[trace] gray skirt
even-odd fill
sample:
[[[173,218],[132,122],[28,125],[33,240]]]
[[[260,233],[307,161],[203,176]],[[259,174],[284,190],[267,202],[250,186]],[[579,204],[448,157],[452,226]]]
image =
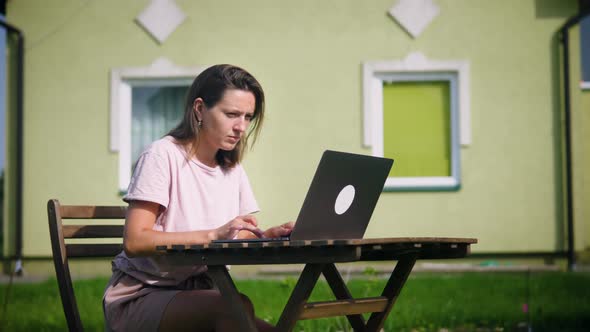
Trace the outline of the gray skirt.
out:
[[[105,318],[105,331],[157,331],[164,312],[168,304],[176,294],[185,290],[212,289],[216,288],[212,280],[208,274],[204,273],[194,277],[190,278],[178,285],[173,287],[160,287],[146,284],[130,276],[119,270],[115,270],[106,288],[103,300],[103,307]]]

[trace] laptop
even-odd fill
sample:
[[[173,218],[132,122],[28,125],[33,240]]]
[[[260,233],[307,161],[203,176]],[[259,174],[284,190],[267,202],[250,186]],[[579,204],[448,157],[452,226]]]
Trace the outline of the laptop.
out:
[[[342,239],[362,239],[393,163],[392,159],[326,150],[322,156],[298,216],[294,227],[290,235],[284,238],[266,238],[215,240],[214,243],[256,242],[275,241]]]

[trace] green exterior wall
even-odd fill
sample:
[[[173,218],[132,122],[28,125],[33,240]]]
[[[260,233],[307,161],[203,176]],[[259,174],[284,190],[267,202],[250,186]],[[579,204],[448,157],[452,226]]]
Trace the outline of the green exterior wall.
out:
[[[580,31],[579,26],[575,26],[570,31],[570,55],[571,75],[570,79],[571,93],[571,119],[572,125],[571,127],[573,182],[574,226],[574,243],[577,250],[583,249],[590,250],[590,131],[590,90],[583,90],[580,88],[581,76],[581,61],[579,39],[580,41]]]
[[[258,217],[263,226],[295,219],[322,151],[327,148],[362,153],[371,153],[362,146],[362,99],[361,66],[362,61],[403,59],[409,52],[420,51],[430,59],[449,60],[458,59],[470,61],[472,144],[461,150],[462,188],[456,192],[394,192],[382,194],[365,237],[425,236],[477,237],[480,243],[472,247],[474,252],[565,250],[559,130],[559,69],[555,31],[577,11],[577,1],[439,0],[440,14],[417,39],[412,39],[386,12],[396,1],[312,0],[290,1],[260,0],[176,1],[189,18],[160,46],[133,21],[149,1],[43,1],[24,0],[8,2],[8,20],[23,30],[27,39],[26,54],[24,225],[24,255],[29,256],[49,256],[50,250],[45,203],[50,198],[59,198],[64,204],[122,204],[117,187],[117,154],[109,151],[109,71],[116,67],[147,66],[162,56],[183,67],[230,62],[247,68],[261,81],[267,95],[267,117],[258,144],[247,155],[245,165],[262,211]]]
[[[579,243],[575,248],[584,248],[584,250],[590,250],[590,171],[590,91],[587,90],[583,92],[580,104],[580,112],[584,118],[583,122],[585,127],[580,142],[584,142],[584,157],[582,167],[583,181],[584,185],[582,193],[583,197],[576,210],[583,209],[584,217],[578,224],[580,228],[576,230],[579,237],[577,241]]]
[[[586,90],[582,94],[579,111],[584,118],[583,122],[584,126],[584,130],[579,141],[584,143],[583,149],[584,157],[581,171],[583,175],[583,181],[582,198],[577,207],[576,210],[583,210],[583,218],[577,222],[578,228],[576,231],[578,235],[577,243],[578,241],[579,243],[576,247],[577,249],[584,248],[584,250],[590,250],[590,91]]]

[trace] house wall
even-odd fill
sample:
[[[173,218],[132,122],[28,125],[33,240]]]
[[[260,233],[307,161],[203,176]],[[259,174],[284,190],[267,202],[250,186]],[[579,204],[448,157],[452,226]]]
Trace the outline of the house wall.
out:
[[[587,171],[590,170],[590,112],[587,111],[590,110],[590,91],[587,90],[582,93],[582,97],[580,111],[584,117],[584,131],[581,140],[584,144],[584,157],[582,173],[584,176],[583,181],[584,185],[583,194],[583,199],[577,207],[584,210],[584,217],[578,224],[582,225],[581,229],[577,230],[582,237],[577,241],[581,243],[576,248],[583,248],[586,250],[590,250],[590,173]]]
[[[574,208],[574,240],[575,246],[578,250],[583,249],[590,250],[590,134],[590,90],[581,90],[580,85],[582,78],[580,48],[580,26],[576,25],[570,31],[570,55],[571,75],[570,79],[571,95],[571,119],[572,163],[573,200]]]
[[[180,66],[198,66],[229,62],[247,68],[261,81],[267,95],[267,118],[258,143],[247,155],[245,165],[262,210],[258,217],[263,226],[295,219],[322,151],[326,148],[370,154],[362,145],[361,62],[400,59],[417,50],[436,60],[469,60],[471,67],[471,113],[472,143],[461,151],[462,189],[455,192],[383,192],[365,236],[369,237],[424,236],[478,237],[474,252],[565,250],[559,129],[559,68],[555,32],[577,9],[577,1],[439,0],[440,14],[417,39],[412,39],[387,13],[394,0],[376,0],[368,3],[351,0],[301,1],[252,0],[176,1],[189,18],[160,46],[133,21],[149,1],[125,1],[23,0],[8,2],[8,20],[23,30],[27,38],[26,65],[24,222],[25,256],[49,256],[50,250],[45,203],[50,198],[59,198],[64,204],[122,204],[117,188],[117,154],[109,151],[109,70],[119,67],[144,67],[163,56]]]

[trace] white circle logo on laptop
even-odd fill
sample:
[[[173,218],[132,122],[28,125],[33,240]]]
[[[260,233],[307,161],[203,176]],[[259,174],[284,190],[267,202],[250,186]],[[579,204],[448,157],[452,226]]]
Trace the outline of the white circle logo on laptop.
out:
[[[354,199],[355,195],[355,188],[351,185],[346,185],[340,192],[336,199],[335,206],[335,210],[336,214],[341,215],[347,211],[351,205]]]

